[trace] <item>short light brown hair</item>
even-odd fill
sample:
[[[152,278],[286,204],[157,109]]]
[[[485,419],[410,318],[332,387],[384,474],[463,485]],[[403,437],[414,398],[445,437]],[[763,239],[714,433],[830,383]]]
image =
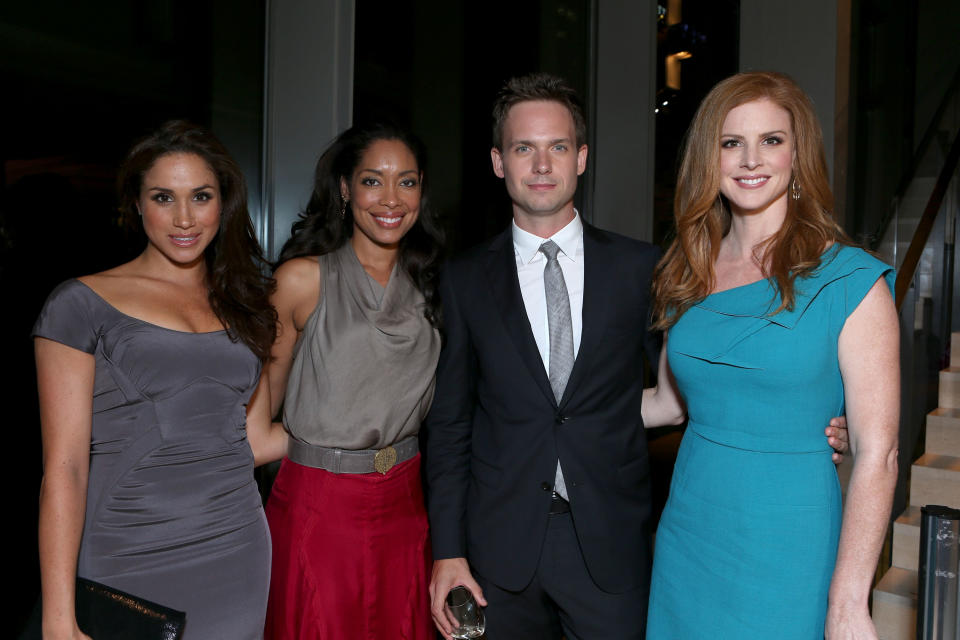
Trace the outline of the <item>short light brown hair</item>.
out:
[[[559,103],[569,110],[574,123],[577,149],[586,143],[586,122],[582,104],[576,92],[564,79],[548,73],[536,72],[527,75],[511,78],[500,90],[493,106],[493,138],[492,143],[494,147],[502,151],[503,126],[510,109],[518,103],[532,101],[547,101]]]

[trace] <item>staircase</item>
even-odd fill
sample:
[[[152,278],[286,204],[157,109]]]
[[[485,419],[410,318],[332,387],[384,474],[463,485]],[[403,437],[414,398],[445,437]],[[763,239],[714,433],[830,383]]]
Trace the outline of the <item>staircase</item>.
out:
[[[892,565],[873,592],[873,618],[880,640],[913,640],[916,636],[916,622],[921,506],[933,503],[960,509],[960,332],[951,335],[951,358],[950,367],[941,371],[939,381],[939,407],[928,414],[926,421],[926,452],[912,466],[910,477],[910,505],[895,521],[893,530]]]

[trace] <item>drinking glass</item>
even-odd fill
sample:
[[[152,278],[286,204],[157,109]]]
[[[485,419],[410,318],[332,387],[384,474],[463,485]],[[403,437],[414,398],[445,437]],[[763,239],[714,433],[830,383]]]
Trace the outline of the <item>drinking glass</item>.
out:
[[[482,610],[474,598],[470,590],[463,586],[455,586],[448,594],[446,598],[445,609],[448,618],[454,626],[452,637],[459,639],[468,639],[479,638],[483,634],[485,627],[485,618]]]

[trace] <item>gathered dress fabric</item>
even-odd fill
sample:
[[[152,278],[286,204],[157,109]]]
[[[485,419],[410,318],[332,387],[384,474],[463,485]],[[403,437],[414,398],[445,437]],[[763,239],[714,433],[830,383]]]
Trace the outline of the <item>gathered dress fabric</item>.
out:
[[[273,537],[273,566],[265,636],[271,639],[418,640],[435,638],[429,607],[431,553],[418,454],[382,473],[340,474],[284,459],[265,509]],[[284,423],[291,437],[309,445],[354,451],[384,448],[416,435],[432,400],[440,345],[438,333],[424,317],[424,298],[403,270],[395,268],[385,289],[365,272],[349,242],[335,252],[318,257],[321,285],[318,303],[308,319],[296,348],[284,402]]]
[[[781,299],[768,279],[712,294],[685,312],[669,332],[667,347],[670,366],[687,405],[689,422],[679,451],[668,501],[657,530],[647,633],[648,640],[727,639],[823,640],[829,587],[836,556],[842,513],[839,482],[823,430],[831,417],[844,414],[844,388],[838,361],[838,338],[846,320],[880,277],[893,289],[894,270],[858,248],[834,245],[821,256],[821,265],[811,276],[795,280],[795,307],[775,313]]]
[[[61,284],[49,297],[32,333],[94,355],[95,372],[89,476],[84,525],[78,560],[77,575],[187,613],[184,640],[219,638],[249,639],[262,637],[270,570],[270,538],[253,473],[253,456],[246,438],[246,406],[259,380],[260,362],[250,349],[223,331],[204,333],[181,332],[157,326],[121,313],[77,279]]]

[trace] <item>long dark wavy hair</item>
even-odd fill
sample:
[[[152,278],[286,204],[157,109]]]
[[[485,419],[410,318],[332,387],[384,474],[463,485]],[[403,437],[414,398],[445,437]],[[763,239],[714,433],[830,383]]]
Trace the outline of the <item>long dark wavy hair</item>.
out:
[[[388,122],[354,125],[339,135],[320,157],[316,167],[312,194],[306,209],[292,227],[292,234],[281,250],[277,265],[296,257],[327,254],[338,249],[353,235],[354,223],[351,207],[347,206],[342,217],[341,179],[349,183],[363,155],[372,144],[381,140],[395,140],[404,144],[412,153],[422,174],[420,207],[417,221],[399,242],[399,263],[426,299],[424,314],[434,327],[440,328],[442,316],[437,286],[437,276],[444,245],[444,232],[429,204],[425,146],[410,131]]]
[[[139,227],[138,203],[144,176],[159,158],[170,154],[181,153],[193,154],[203,159],[217,177],[222,205],[218,235],[204,251],[210,305],[232,339],[242,341],[264,362],[268,359],[276,333],[277,315],[269,300],[276,282],[266,274],[263,252],[255,236],[247,206],[247,187],[242,171],[219,140],[206,129],[182,120],[173,120],[165,123],[156,131],[137,142],[129,151],[118,175],[118,194],[121,212],[128,224]]]

